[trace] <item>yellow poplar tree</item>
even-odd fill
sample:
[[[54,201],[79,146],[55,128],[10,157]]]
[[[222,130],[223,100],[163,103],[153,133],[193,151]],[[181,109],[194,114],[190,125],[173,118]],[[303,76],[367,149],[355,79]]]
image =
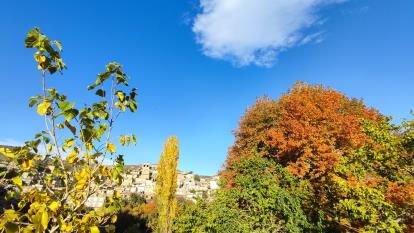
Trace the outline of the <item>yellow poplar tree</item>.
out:
[[[167,233],[171,232],[171,228],[172,224],[175,214],[177,203],[176,199],[177,179],[177,169],[179,154],[179,150],[178,141],[177,137],[173,136],[167,139],[162,153],[160,159],[158,166],[158,171],[156,187],[157,200],[158,216],[158,232],[163,233]]]

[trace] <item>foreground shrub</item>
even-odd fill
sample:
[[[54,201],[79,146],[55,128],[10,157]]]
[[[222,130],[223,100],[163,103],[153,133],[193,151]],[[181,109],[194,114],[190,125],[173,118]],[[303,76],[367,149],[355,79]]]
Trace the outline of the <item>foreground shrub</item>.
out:
[[[309,188],[306,182],[301,181],[292,175],[288,174],[287,170],[279,166],[273,162],[259,157],[253,157],[239,162],[232,165],[244,171],[243,173],[237,173],[234,178],[235,188],[231,189],[224,189],[217,192],[213,197],[212,201],[198,200],[196,204],[192,205],[184,205],[175,223],[175,232],[226,232],[229,228],[234,232],[299,232],[310,227],[302,208],[303,201],[306,197]]]
[[[87,90],[96,90],[95,94],[98,98],[97,102],[79,109],[75,108],[75,103],[70,101],[66,95],[61,94],[55,89],[47,87],[46,75],[52,75],[58,72],[62,73],[66,66],[61,57],[62,46],[60,42],[50,40],[36,28],[29,32],[25,41],[26,47],[36,49],[34,56],[39,72],[43,93],[30,98],[29,106],[37,108],[37,113],[44,119],[46,129],[35,135],[35,139],[26,142],[24,146],[7,150],[3,152],[10,160],[6,171],[1,174],[1,178],[5,180],[12,170],[16,173],[9,180],[13,183],[1,182],[3,184],[7,183],[7,194],[4,199],[16,199],[19,203],[10,205],[5,209],[1,209],[0,231],[13,232],[84,232],[89,231],[95,233],[103,229],[106,224],[116,222],[116,214],[119,208],[120,193],[116,192],[106,199],[102,208],[91,210],[84,207],[90,197],[99,193],[104,189],[109,189],[122,183],[122,173],[124,164],[122,155],[117,155],[115,146],[111,141],[111,133],[115,120],[128,109],[131,113],[136,111],[136,91],[133,87],[127,94],[128,86],[127,76],[122,70],[122,66],[116,62],[108,64],[105,71],[99,74],[95,82]],[[135,135],[122,135],[120,145],[129,145],[131,140],[135,143]],[[110,157],[113,162],[113,166],[108,166],[103,163]],[[45,153],[39,153],[39,147],[44,148]],[[22,177],[28,178],[23,181]]]

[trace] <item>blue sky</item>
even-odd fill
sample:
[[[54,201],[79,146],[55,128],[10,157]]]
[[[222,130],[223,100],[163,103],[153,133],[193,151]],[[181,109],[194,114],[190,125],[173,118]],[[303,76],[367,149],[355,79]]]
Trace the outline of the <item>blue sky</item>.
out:
[[[188,0],[184,1],[103,1],[49,1],[3,2],[0,11],[0,49],[2,53],[0,60],[2,90],[0,92],[0,142],[10,144],[23,142],[42,129],[44,123],[34,110],[27,107],[27,99],[41,91],[39,76],[32,57],[33,51],[24,48],[24,37],[29,29],[38,26],[51,38],[60,40],[64,47],[63,57],[68,67],[63,76],[57,75],[48,82],[80,104],[94,96],[86,91],[86,86],[95,80],[97,73],[102,71],[106,63],[116,61],[123,64],[127,73],[132,77],[131,84],[139,89],[139,110],[137,114],[123,116],[115,127],[115,134],[134,132],[138,138],[138,146],[123,151],[127,163],[157,162],[164,141],[168,135],[177,135],[181,143],[180,169],[193,171],[203,174],[214,174],[220,169],[225,159],[228,148],[233,142],[232,132],[247,107],[255,102],[256,97],[266,95],[277,98],[298,80],[332,87],[350,96],[364,99],[367,104],[396,119],[409,118],[409,113],[414,107],[414,28],[414,1],[408,0],[387,1],[383,0],[308,0],[280,1],[266,0],[248,1],[210,0]]]

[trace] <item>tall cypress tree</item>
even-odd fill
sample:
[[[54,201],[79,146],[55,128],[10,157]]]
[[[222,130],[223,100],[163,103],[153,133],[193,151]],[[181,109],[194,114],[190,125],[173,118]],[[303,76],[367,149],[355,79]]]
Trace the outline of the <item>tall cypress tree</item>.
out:
[[[173,136],[168,138],[164,146],[163,152],[162,152],[158,166],[158,171],[156,187],[157,200],[158,216],[158,232],[163,233],[167,233],[171,232],[171,228],[175,214],[177,204],[176,201],[177,177],[177,169],[179,154],[179,150],[178,141],[177,137]]]

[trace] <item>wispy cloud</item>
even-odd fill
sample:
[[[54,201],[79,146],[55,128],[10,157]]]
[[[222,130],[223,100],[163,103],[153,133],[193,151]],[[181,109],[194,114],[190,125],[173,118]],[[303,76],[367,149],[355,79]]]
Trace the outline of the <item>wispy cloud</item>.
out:
[[[200,5],[201,11],[195,18],[192,29],[196,36],[197,42],[202,45],[202,50],[204,54],[210,57],[229,61],[238,66],[243,66],[253,64],[266,67],[272,66],[275,62],[279,53],[289,48],[312,42],[321,42],[322,38],[322,34],[319,30],[313,29],[316,25],[320,26],[324,22],[318,14],[320,8],[329,4],[338,4],[346,0],[237,0],[200,0]]]

